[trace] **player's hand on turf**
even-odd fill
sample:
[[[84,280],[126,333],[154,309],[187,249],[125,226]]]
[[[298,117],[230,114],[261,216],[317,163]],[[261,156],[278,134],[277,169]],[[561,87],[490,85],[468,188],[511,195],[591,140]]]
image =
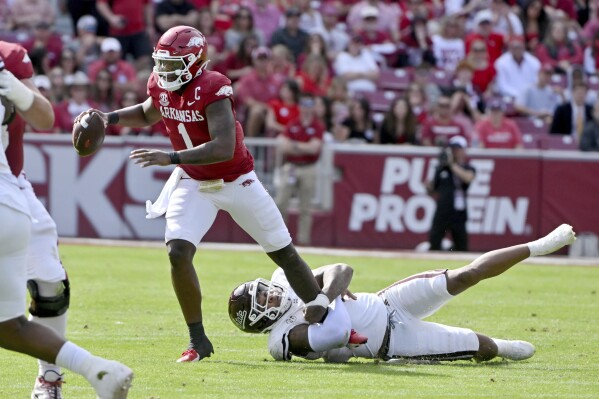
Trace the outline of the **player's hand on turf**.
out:
[[[304,317],[307,322],[311,324],[316,323],[322,322],[322,320],[324,317],[326,312],[326,308],[321,306],[315,305],[314,306],[310,306],[305,308],[304,311]]]
[[[346,289],[344,293],[341,295],[342,301],[345,301],[347,299],[357,300],[358,299],[352,292],[347,289]]]
[[[96,113],[104,123],[104,127],[106,128],[108,124],[108,119],[107,114],[99,110],[91,108],[81,113],[75,118],[74,122],[75,124],[79,123],[81,119],[87,115],[87,114]]]
[[[211,356],[211,354],[214,354],[214,350],[212,344],[206,335],[204,337],[199,346],[200,347],[195,347],[196,350],[200,356],[200,360]]]
[[[171,160],[169,154],[166,152],[158,150],[142,149],[137,149],[132,151],[129,158],[134,160],[136,165],[137,163],[142,167],[152,166],[155,165],[162,166],[166,166],[171,164]]]

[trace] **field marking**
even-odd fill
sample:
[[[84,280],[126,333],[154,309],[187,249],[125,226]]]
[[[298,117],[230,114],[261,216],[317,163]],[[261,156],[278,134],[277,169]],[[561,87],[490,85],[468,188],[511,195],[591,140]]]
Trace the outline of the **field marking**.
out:
[[[472,261],[483,253],[458,253],[446,252],[432,253],[403,250],[363,250],[296,246],[301,254],[326,255],[344,257],[368,257],[390,259],[411,259],[434,260],[463,261]],[[164,241],[120,240],[64,237],[59,239],[59,244],[70,245],[110,246],[119,247],[148,248],[165,248]],[[571,258],[567,256],[542,256],[527,259],[521,263],[564,266],[565,265],[599,267],[599,258]],[[240,251],[263,252],[263,248],[256,244],[207,243],[201,243],[198,249],[205,249],[223,251]]]

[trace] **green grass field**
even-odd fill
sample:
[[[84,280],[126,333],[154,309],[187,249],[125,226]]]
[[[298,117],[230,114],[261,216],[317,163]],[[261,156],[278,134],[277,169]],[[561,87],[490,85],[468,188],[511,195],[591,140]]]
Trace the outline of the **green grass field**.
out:
[[[458,297],[429,320],[470,328],[496,337],[528,340],[536,345],[537,353],[532,359],[520,363],[497,360],[488,363],[458,362],[435,365],[393,365],[365,360],[354,360],[345,366],[298,360],[288,363],[273,362],[266,348],[266,336],[244,335],[233,326],[226,312],[228,295],[238,283],[260,276],[269,278],[274,266],[263,253],[206,250],[200,249],[195,259],[203,291],[204,324],[217,352],[210,358],[195,364],[176,364],[175,360],[186,346],[189,337],[171,285],[167,258],[164,249],[121,248],[61,245],[61,254],[70,276],[72,292],[68,337],[97,355],[120,360],[134,369],[136,376],[129,398],[231,398],[246,397],[269,398],[440,398],[457,397],[534,398],[599,398],[599,294],[599,268],[519,265],[494,280],[487,280]],[[355,270],[352,292],[374,291],[413,273],[439,267],[458,267],[460,262],[429,261],[305,255],[312,267],[340,261],[348,262]],[[0,350],[0,399],[29,398],[37,369],[35,359]],[[67,371],[63,392],[66,399],[95,398],[92,389],[82,377]]]

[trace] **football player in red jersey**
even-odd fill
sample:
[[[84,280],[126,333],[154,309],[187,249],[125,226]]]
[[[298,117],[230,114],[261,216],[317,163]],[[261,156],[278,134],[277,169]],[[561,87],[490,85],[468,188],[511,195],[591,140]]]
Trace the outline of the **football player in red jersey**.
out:
[[[0,217],[0,347],[34,356],[39,358],[39,373],[31,397],[41,399],[61,399],[62,376],[60,366],[70,369],[85,376],[95,388],[100,398],[125,397],[132,378],[131,370],[119,363],[98,358],[64,339],[66,327],[66,313],[69,306],[69,282],[58,256],[56,225],[33,191],[23,172],[23,137],[25,121],[35,128],[44,129],[52,127],[54,120],[54,114],[51,104],[37,89],[32,81],[33,69],[27,53],[20,45],[0,41],[0,95],[8,100],[0,103],[0,116],[3,150],[0,154],[0,211],[4,211]],[[25,320],[23,306],[26,296],[25,284],[30,291],[31,301],[29,321]],[[98,379],[98,372],[112,373],[110,378]],[[21,219],[17,219],[6,211],[11,209],[21,214]]]
[[[163,119],[174,150],[170,153],[157,150],[139,149],[132,151],[131,158],[142,167],[178,164],[156,202],[148,207],[148,219],[166,214],[165,240],[171,265],[172,283],[190,333],[190,345],[178,361],[183,362],[197,361],[211,355],[213,348],[205,333],[202,321],[200,285],[192,262],[198,245],[213,223],[220,209],[227,211],[239,225],[259,243],[275,263],[283,269],[292,287],[306,304],[306,321],[317,322],[321,320],[330,301],[321,291],[310,269],[296,251],[282,217],[273,200],[258,179],[254,171],[253,158],[244,144],[242,126],[236,119],[231,81],[220,73],[207,70],[207,44],[205,38],[197,29],[186,26],[178,26],[170,29],[161,36],[153,54],[155,66],[147,86],[149,98],[143,103],[106,114],[94,109],[81,114],[76,121],[89,112],[98,113],[106,123],[134,127],[149,126]]]

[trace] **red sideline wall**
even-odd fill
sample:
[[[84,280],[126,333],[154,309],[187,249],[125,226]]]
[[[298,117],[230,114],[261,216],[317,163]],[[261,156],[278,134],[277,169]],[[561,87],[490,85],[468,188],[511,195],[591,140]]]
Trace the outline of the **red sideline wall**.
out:
[[[481,251],[514,244],[538,237],[563,222],[571,223],[577,231],[588,231],[599,234],[599,154],[585,154],[574,152],[509,151],[471,150],[469,156],[478,173],[468,195],[470,244],[472,250]],[[164,219],[145,220],[145,201],[156,199],[172,168],[151,167],[142,169],[128,160],[128,154],[134,148],[171,148],[163,139],[147,139],[143,141],[123,138],[108,138],[102,150],[89,158],[79,158],[72,148],[69,136],[27,135],[26,140],[26,172],[38,195],[55,219],[61,236],[136,239],[163,239]],[[353,145],[336,145],[334,163],[338,177],[334,186],[334,204],[331,212],[316,211],[313,232],[313,245],[359,248],[413,249],[416,245],[426,240],[435,207],[434,200],[426,194],[425,183],[432,175],[436,164],[437,148],[411,148]],[[234,242],[253,242],[226,214],[221,213],[205,241]],[[296,227],[296,217],[292,214],[289,224],[292,235]]]

